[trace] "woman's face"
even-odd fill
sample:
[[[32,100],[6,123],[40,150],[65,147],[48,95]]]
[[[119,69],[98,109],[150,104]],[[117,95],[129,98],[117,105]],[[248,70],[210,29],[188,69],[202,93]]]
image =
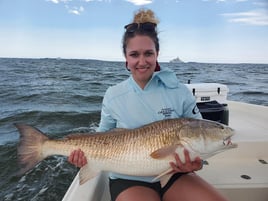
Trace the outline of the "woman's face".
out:
[[[155,70],[158,53],[156,50],[155,45],[153,41],[150,37],[138,35],[134,37],[130,39],[129,38],[126,48],[126,60],[128,64],[128,68],[129,68],[132,74],[134,79],[141,88],[143,89],[151,78],[153,73]]]

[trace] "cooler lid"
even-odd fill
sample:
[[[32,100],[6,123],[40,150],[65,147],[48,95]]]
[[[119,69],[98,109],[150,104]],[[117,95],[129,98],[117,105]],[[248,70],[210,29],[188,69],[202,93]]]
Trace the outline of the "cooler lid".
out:
[[[209,92],[228,93],[229,89],[228,89],[227,85],[216,83],[195,83],[193,84],[185,84],[188,88],[189,89],[192,91],[193,89],[197,92]]]

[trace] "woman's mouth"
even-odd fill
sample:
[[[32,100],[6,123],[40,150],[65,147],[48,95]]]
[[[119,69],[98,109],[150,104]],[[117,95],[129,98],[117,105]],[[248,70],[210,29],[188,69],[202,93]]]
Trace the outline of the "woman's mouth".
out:
[[[148,67],[136,67],[136,71],[137,70],[140,72],[144,72],[148,70],[150,68]]]

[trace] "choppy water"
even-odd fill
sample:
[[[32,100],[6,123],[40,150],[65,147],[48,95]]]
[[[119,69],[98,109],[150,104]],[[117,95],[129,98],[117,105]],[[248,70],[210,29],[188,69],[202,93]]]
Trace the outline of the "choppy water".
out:
[[[73,131],[84,132],[94,131],[98,124],[100,116],[101,102],[104,94],[108,86],[113,85],[127,78],[129,73],[125,68],[123,62],[114,62],[90,60],[44,59],[10,59],[0,58],[0,164],[0,200],[61,200],[78,170],[66,162],[65,157],[52,157],[42,162],[33,170],[21,177],[14,176],[18,169],[16,148],[19,136],[17,131],[13,125],[16,122],[23,122],[37,127],[52,137],[61,137]],[[216,64],[194,63],[177,64],[173,63],[162,63],[161,66],[168,66],[174,70],[181,82],[186,83],[190,79],[192,83],[201,82],[215,82],[225,84],[230,88],[228,99],[268,106],[268,64]]]

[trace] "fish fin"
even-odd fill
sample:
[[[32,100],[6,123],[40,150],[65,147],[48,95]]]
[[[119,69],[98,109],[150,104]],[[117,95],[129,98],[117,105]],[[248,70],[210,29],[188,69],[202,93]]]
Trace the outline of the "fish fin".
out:
[[[109,131],[114,132],[119,132],[129,130],[125,128],[115,128]]]
[[[173,175],[174,174],[169,174],[165,175],[161,178],[160,183],[162,188],[165,186]]]
[[[20,139],[17,150],[18,152],[18,159],[21,166],[21,170],[16,174],[21,175],[28,171],[34,167],[47,156],[42,156],[42,145],[43,145],[45,141],[49,139],[46,135],[37,129],[31,126],[24,124],[14,124],[18,130],[20,134]]]
[[[88,163],[82,167],[81,168],[79,172],[79,184],[81,185],[83,184],[92,178],[93,178],[99,174],[99,171],[97,171],[93,170],[92,165],[89,165]]]
[[[94,136],[87,133],[88,134],[82,133],[73,133],[71,134],[70,134],[64,137],[64,139],[71,140],[79,139],[83,138],[87,138],[94,137]]]
[[[154,178],[153,179],[152,181],[157,181],[155,180],[160,179],[160,183],[162,188],[165,186],[173,175],[172,171],[174,170],[171,168],[170,168],[166,170]]]
[[[181,146],[183,147],[184,146],[180,144],[176,144],[176,145],[169,146],[161,148],[151,153],[150,156],[155,159],[161,159],[171,155],[175,153],[177,148]]]
[[[161,173],[157,176],[155,178],[154,177],[152,181],[156,181],[156,180],[166,176],[167,175],[169,175],[172,171],[174,169],[170,168]]]

